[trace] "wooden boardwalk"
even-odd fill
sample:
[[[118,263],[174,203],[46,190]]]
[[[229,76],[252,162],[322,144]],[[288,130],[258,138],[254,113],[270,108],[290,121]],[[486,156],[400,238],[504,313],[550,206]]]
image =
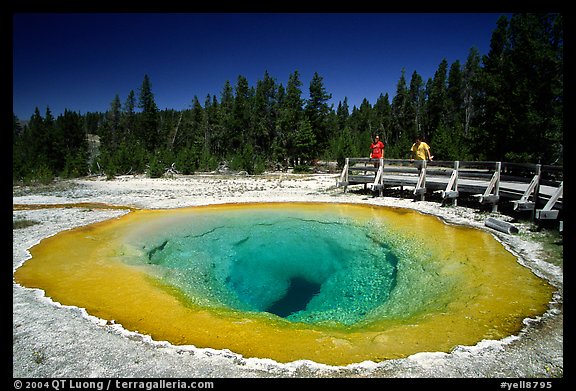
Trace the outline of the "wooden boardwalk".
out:
[[[501,162],[439,161],[426,161],[420,171],[412,160],[391,159],[347,158],[341,174],[337,181],[337,185],[346,191],[349,186],[360,185],[378,192],[382,197],[387,189],[407,187],[413,189],[414,196],[424,201],[426,195],[435,192],[440,193],[443,200],[451,201],[455,206],[459,196],[466,194],[477,198],[481,204],[491,204],[493,212],[497,210],[498,203],[504,201],[514,202],[514,210],[524,211],[528,210],[533,211],[535,219],[557,219],[563,203],[563,167],[534,164],[521,164]]]

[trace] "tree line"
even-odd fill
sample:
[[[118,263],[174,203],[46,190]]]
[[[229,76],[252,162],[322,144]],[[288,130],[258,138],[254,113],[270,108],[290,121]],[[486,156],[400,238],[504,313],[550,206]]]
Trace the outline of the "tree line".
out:
[[[298,70],[290,74],[285,87],[266,72],[252,87],[244,76],[239,75],[234,84],[226,80],[219,96],[208,94],[202,102],[194,95],[190,108],[183,110],[159,110],[155,102],[151,79],[146,74],[137,93],[131,90],[123,103],[118,95],[113,97],[108,111],[82,114],[66,110],[55,119],[48,107],[43,117],[37,108],[25,126],[14,114],[13,129],[13,180],[50,179],[55,176],[75,177],[97,172],[111,176],[130,173],[146,173],[150,176],[161,176],[168,167],[184,174],[216,169],[224,160],[232,170],[244,170],[251,174],[290,167],[303,171],[318,160],[343,162],[345,157],[368,156],[370,142],[376,134],[385,142],[385,158],[407,158],[414,138],[419,134],[430,144],[438,160],[487,160],[552,164],[563,164],[563,20],[560,14],[515,14],[509,19],[502,15],[492,33],[489,53],[482,56],[476,48],[471,48],[465,63],[441,61],[434,76],[425,81],[415,70],[409,77],[402,68],[395,95],[381,94],[373,105],[365,98],[359,106],[350,108],[346,97],[335,106],[328,103],[331,97],[318,73],[314,73],[305,96]],[[92,150],[87,138],[99,136],[99,149]]]

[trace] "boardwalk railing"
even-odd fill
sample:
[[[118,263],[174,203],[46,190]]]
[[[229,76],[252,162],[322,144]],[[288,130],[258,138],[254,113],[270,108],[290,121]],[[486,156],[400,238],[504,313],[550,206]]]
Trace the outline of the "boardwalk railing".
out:
[[[563,167],[534,164],[524,164],[486,161],[482,162],[470,161],[423,161],[419,170],[412,160],[392,159],[346,158],[344,167],[337,181],[337,187],[343,187],[346,193],[349,186],[360,185],[378,192],[381,197],[386,188],[397,188],[412,187],[414,196],[424,201],[426,193],[439,192],[443,201],[451,201],[455,206],[461,193],[467,193],[478,198],[479,203],[491,205],[494,212],[503,197],[514,202],[514,209],[520,211],[532,211],[534,219],[556,219],[563,203]],[[538,209],[539,204],[547,203],[542,209]]]
[[[346,191],[348,185],[359,184],[364,184],[365,188],[369,185],[374,190],[379,189],[381,190],[380,195],[382,196],[383,185],[382,187],[383,175],[384,159],[360,158],[346,158],[344,167],[337,183],[337,187],[344,186],[344,191]]]

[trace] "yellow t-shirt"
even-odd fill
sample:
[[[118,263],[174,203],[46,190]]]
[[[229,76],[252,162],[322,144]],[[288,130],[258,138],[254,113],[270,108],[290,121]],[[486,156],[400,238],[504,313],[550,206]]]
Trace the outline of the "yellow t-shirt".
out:
[[[415,142],[411,149],[412,152],[416,154],[415,159],[418,160],[426,160],[427,158],[427,152],[425,151],[429,150],[429,145],[424,142],[422,140],[418,146],[417,147]]]

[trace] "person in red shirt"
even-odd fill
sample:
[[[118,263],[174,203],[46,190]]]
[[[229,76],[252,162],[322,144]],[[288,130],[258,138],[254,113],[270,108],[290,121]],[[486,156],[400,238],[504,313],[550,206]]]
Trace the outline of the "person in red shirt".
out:
[[[379,159],[384,157],[384,149],[385,145],[384,144],[380,139],[378,135],[376,135],[375,138],[374,142],[372,143],[370,147],[371,151],[370,156],[371,159]],[[378,167],[380,161],[376,161],[378,162],[374,163],[374,167]]]

